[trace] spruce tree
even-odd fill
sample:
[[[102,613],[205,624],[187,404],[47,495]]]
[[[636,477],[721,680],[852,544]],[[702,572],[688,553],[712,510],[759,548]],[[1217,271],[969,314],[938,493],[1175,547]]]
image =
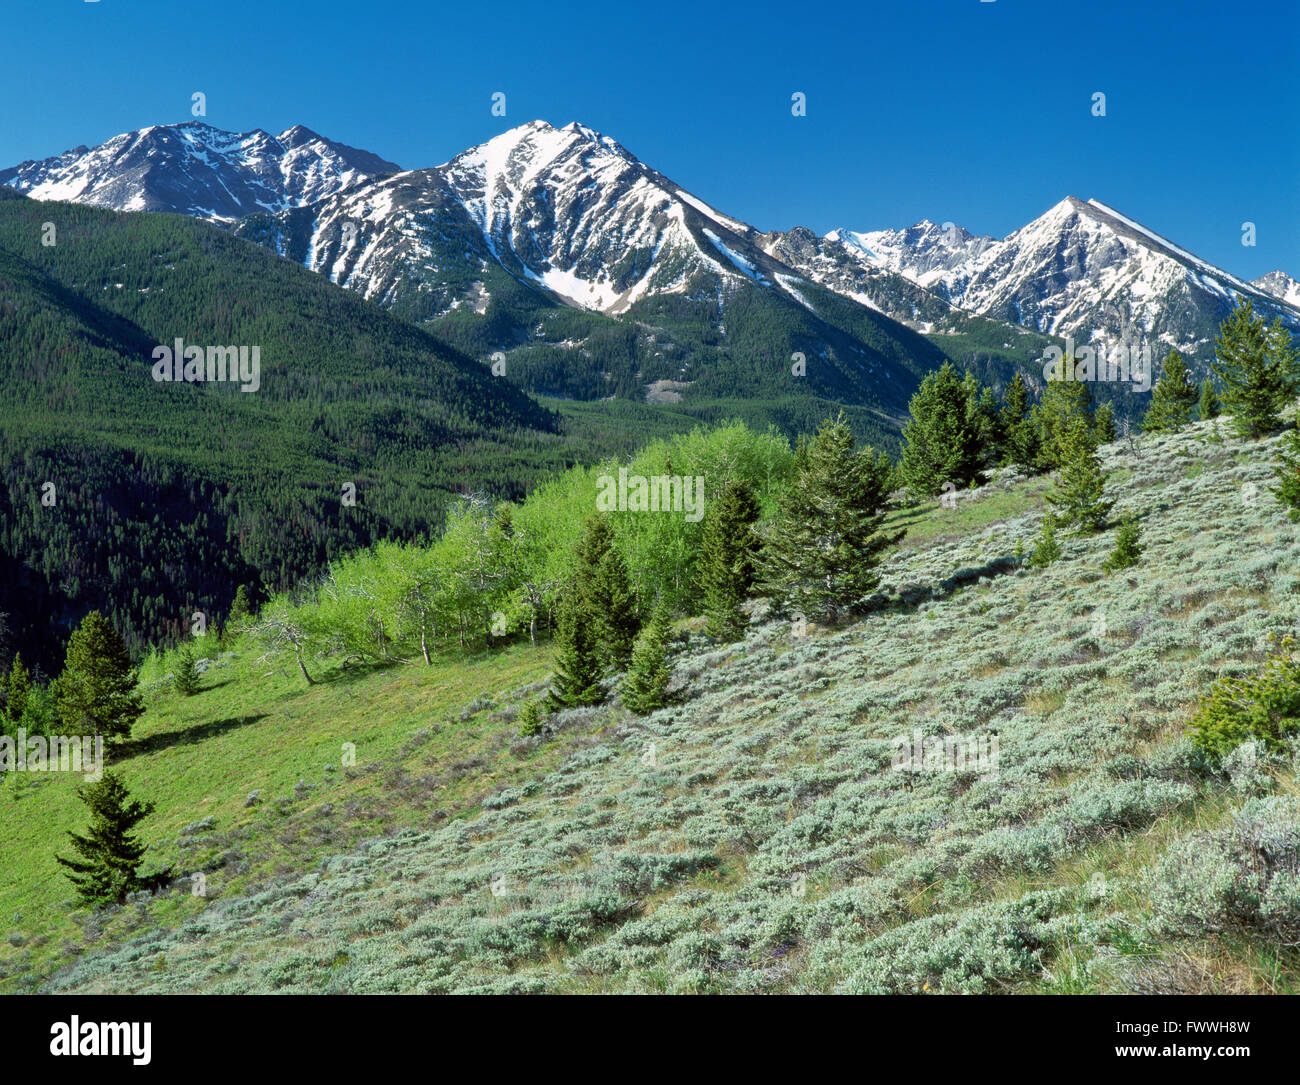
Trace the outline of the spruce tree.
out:
[[[662,707],[667,703],[667,689],[672,675],[667,662],[667,649],[671,618],[665,605],[660,604],[655,610],[650,621],[638,640],[622,688],[624,704],[634,713],[643,715]]]
[[[1115,547],[1104,563],[1104,567],[1108,572],[1133,566],[1139,561],[1143,549],[1140,543],[1141,529],[1131,512],[1124,517],[1116,534]]]
[[[971,386],[960,378],[950,363],[946,362],[940,369],[927,375],[909,404],[910,419],[903,432],[902,475],[909,489],[918,496],[930,496],[939,493],[947,481],[960,489],[979,479],[982,454],[978,404],[971,403]]]
[[[1243,297],[1220,326],[1212,369],[1224,386],[1221,397],[1223,409],[1233,415],[1235,428],[1241,436],[1255,438],[1263,436],[1280,424],[1279,414],[1295,393],[1295,358],[1288,335],[1279,323],[1269,329],[1263,317],[1255,314],[1251,300]]]
[[[1289,518],[1294,521],[1300,520],[1300,422],[1297,427],[1287,434],[1281,450],[1279,463],[1275,469],[1279,485],[1272,488],[1272,492],[1288,510]]]
[[[558,606],[555,659],[555,669],[547,699],[548,707],[554,710],[596,704],[603,698],[600,685],[603,669],[597,644],[598,626],[587,611],[581,594],[572,582],[560,599]]]
[[[116,631],[98,611],[91,611],[72,634],[67,651],[64,671],[56,681],[56,704],[63,724],[69,734],[99,734],[111,738],[128,738],[132,726],[145,709],[136,687],[138,678],[131,666],[126,646]]]
[[[174,687],[177,693],[187,697],[196,694],[200,688],[200,678],[197,665],[197,655],[192,644],[188,641],[181,644],[177,652],[172,674]]]
[[[531,699],[524,704],[519,713],[519,735],[523,737],[533,737],[541,733],[543,729],[545,716],[542,701],[538,699]]]
[[[1034,470],[1038,459],[1038,438],[1037,429],[1032,419],[1028,391],[1022,375],[1018,371],[1008,386],[1001,412],[1000,427],[1003,438],[1003,462],[1025,470]]]
[[[1060,467],[1065,461],[1065,443],[1067,434],[1076,421],[1082,421],[1090,434],[1094,434],[1092,394],[1087,382],[1075,380],[1052,380],[1047,382],[1044,392],[1033,410],[1034,423],[1037,430],[1039,467],[1046,470]],[[1072,371],[1074,363],[1068,356],[1065,361],[1066,370]]]
[[[737,640],[743,635],[748,619],[739,606],[749,595],[756,576],[756,564],[760,541],[755,530],[759,514],[758,503],[751,489],[742,480],[729,480],[710,508],[702,535],[697,562],[697,581],[701,590],[706,620],[706,631],[710,637],[726,642]]]
[[[221,632],[224,638],[238,633],[253,615],[253,610],[246,587],[242,584],[237,587],[235,596]]]
[[[982,385],[971,371],[967,371],[963,379],[963,387],[966,397],[967,420],[974,433],[975,462],[980,471],[997,466],[1001,455],[1004,436],[996,399],[991,388]]]
[[[867,448],[856,452],[851,432],[842,415],[825,421],[811,440],[801,439],[796,450],[793,480],[783,494],[777,519],[769,531],[762,558],[764,587],[779,605],[815,620],[834,620],[879,584],[876,566],[903,534],[882,531],[892,470],[888,458]]]
[[[1108,403],[1102,403],[1097,409],[1094,415],[1094,438],[1097,444],[1103,444],[1113,442],[1117,436],[1116,426],[1112,406]]]
[[[614,673],[626,668],[641,621],[623,557],[615,547],[612,529],[603,515],[589,517],[576,553],[574,579],[581,606],[593,625],[598,655],[602,666],[607,672]]]
[[[1106,475],[1101,467],[1092,432],[1083,419],[1075,418],[1061,441],[1062,461],[1053,491],[1047,498],[1062,527],[1073,527],[1080,532],[1096,531],[1103,525],[1113,501],[1103,498]]]
[[[1056,520],[1054,515],[1049,511],[1043,521],[1039,537],[1029,557],[1029,564],[1033,567],[1044,567],[1056,561],[1061,555],[1061,549],[1055,535]]]
[[[70,871],[68,875],[83,902],[96,906],[124,902],[127,894],[140,886],[137,870],[147,848],[131,830],[155,809],[153,803],[130,800],[127,788],[114,772],[105,772],[101,780],[81,789],[80,796],[91,811],[91,824],[86,836],[69,832],[73,847],[81,858],[71,859],[55,856],[57,862]]]
[[[1202,383],[1198,403],[1198,418],[1203,421],[1217,418],[1220,412],[1220,401],[1211,378],[1207,377]]]
[[[4,684],[6,693],[5,714],[12,725],[16,727],[21,723],[31,692],[31,677],[21,658],[21,654],[16,652],[10,671]]]
[[[1196,386],[1190,381],[1188,370],[1180,353],[1175,349],[1171,349],[1163,364],[1161,377],[1153,389],[1150,404],[1142,422],[1142,430],[1148,433],[1173,432],[1182,428],[1190,422],[1198,394]]]

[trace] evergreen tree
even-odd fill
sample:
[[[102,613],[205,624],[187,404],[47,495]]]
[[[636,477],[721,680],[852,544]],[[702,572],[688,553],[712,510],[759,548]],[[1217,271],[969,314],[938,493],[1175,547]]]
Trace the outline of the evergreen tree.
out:
[[[72,634],[68,646],[64,671],[57,680],[57,704],[60,717],[69,734],[99,734],[112,738],[128,738],[132,726],[144,709],[126,647],[119,635],[98,611],[91,611]]]
[[[1201,386],[1198,404],[1198,417],[1201,421],[1217,418],[1220,412],[1220,401],[1211,378],[1206,377]]]
[[[21,658],[21,653],[16,653],[10,671],[4,684],[6,693],[5,714],[14,727],[20,725],[31,694],[31,677]]]
[[[622,689],[624,703],[634,714],[643,715],[662,707],[667,703],[667,690],[671,677],[671,670],[667,662],[667,649],[671,618],[665,605],[661,604],[655,610],[650,622],[637,642]]]
[[[946,362],[940,369],[927,375],[908,405],[911,419],[903,431],[902,473],[909,489],[919,497],[938,494],[946,481],[961,489],[979,479],[982,455],[978,404],[972,404],[970,386],[960,378],[950,363]]]
[[[238,587],[222,632],[228,634],[238,632],[242,627],[253,615],[253,610],[246,587],[242,583]]]
[[[1032,411],[1038,438],[1039,468],[1044,469],[1056,469],[1065,462],[1065,443],[1067,434],[1076,421],[1082,421],[1091,435],[1094,431],[1092,394],[1087,382],[1075,380],[1049,380],[1039,401]],[[1067,357],[1065,361],[1066,371],[1073,371],[1073,360]]]
[[[1075,418],[1065,434],[1061,444],[1063,459],[1053,491],[1047,498],[1062,526],[1073,527],[1081,533],[1101,528],[1114,501],[1103,498],[1106,477],[1101,467],[1092,433],[1083,418]]]
[[[524,704],[519,713],[519,735],[523,737],[533,737],[542,732],[545,718],[542,701],[537,699],[531,699]]]
[[[581,608],[595,627],[595,645],[603,668],[610,673],[626,669],[641,621],[623,556],[614,546],[613,532],[605,516],[589,517],[577,550],[574,578]]]
[[[1000,428],[1003,435],[1003,459],[1006,464],[1027,470],[1035,469],[1038,459],[1038,438],[1037,429],[1032,419],[1028,391],[1022,375],[1018,371],[1008,386],[1001,412]]]
[[[200,687],[200,677],[197,665],[197,655],[192,643],[186,641],[178,649],[172,673],[174,687],[177,693],[188,697],[198,692]]]
[[[1094,436],[1096,443],[1101,444],[1113,442],[1117,436],[1116,426],[1112,406],[1108,403],[1102,403],[1097,409],[1094,415]]]
[[[56,861],[70,871],[68,875],[83,902],[93,905],[122,904],[127,895],[140,885],[137,871],[146,848],[132,831],[141,820],[153,811],[154,803],[129,800],[128,790],[116,774],[106,771],[101,781],[81,788],[80,796],[91,811],[91,824],[86,837],[69,831],[73,847],[81,858],[71,860],[56,855]]]
[[[1275,469],[1279,484],[1271,490],[1281,503],[1288,508],[1288,515],[1293,521],[1300,520],[1300,425],[1287,434],[1280,453],[1280,461]]]
[[[990,388],[982,385],[971,371],[967,371],[963,379],[963,390],[965,394],[968,425],[974,433],[977,466],[981,471],[997,465],[1001,455],[1003,436],[1001,421],[995,396]]]
[[[573,583],[559,599],[555,657],[555,670],[547,700],[549,708],[556,710],[598,703],[603,697],[600,685],[603,669],[597,643],[598,625],[588,613],[580,592]]]
[[[1251,300],[1243,297],[1220,326],[1212,368],[1223,384],[1222,407],[1234,416],[1235,427],[1241,436],[1257,438],[1266,434],[1280,424],[1279,413],[1295,393],[1295,354],[1288,335],[1278,322],[1270,329],[1263,318],[1255,314]]]
[[[1181,429],[1191,421],[1192,412],[1197,400],[1198,390],[1190,380],[1188,370],[1180,353],[1175,349],[1171,349],[1163,364],[1161,378],[1153,389],[1150,404],[1142,423],[1143,431],[1148,433],[1171,432]]]
[[[1139,561],[1143,549],[1140,543],[1141,529],[1132,513],[1128,513],[1124,518],[1117,532],[1114,549],[1105,562],[1104,567],[1108,572],[1133,566]]]
[[[868,448],[856,453],[851,432],[842,415],[824,422],[812,440],[800,440],[795,456],[794,477],[782,496],[779,514],[769,533],[763,555],[764,585],[778,604],[813,619],[834,619],[877,586],[876,568],[885,553],[904,533],[882,532],[891,473],[889,458]]]
[[[749,595],[755,579],[759,541],[755,528],[759,513],[758,503],[751,489],[742,481],[733,479],[728,482],[712,505],[702,535],[697,561],[697,580],[702,593],[708,635],[720,641],[729,642],[739,639],[743,634],[748,619],[739,606]]]
[[[1029,557],[1029,564],[1033,567],[1044,567],[1056,561],[1061,555],[1061,548],[1055,537],[1055,517],[1050,511],[1044,518],[1039,538]]]

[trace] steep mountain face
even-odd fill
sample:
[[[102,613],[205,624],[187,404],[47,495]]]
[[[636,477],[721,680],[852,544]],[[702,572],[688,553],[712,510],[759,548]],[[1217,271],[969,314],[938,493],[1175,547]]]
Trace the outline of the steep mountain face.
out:
[[[769,233],[762,236],[760,244],[767,254],[841,295],[923,331],[930,331],[952,314],[954,307],[949,301],[895,270],[886,268],[857,246],[844,242],[836,231],[821,238],[807,228],[797,227],[791,231]]]
[[[174,212],[217,221],[230,221],[259,211],[272,212],[317,201],[377,176],[395,173],[400,167],[371,153],[328,140],[299,124],[274,137],[259,129],[248,133],[227,133],[198,121],[168,126],[155,126],[118,136],[91,150],[83,146],[53,157],[0,170],[0,183],[39,200],[73,201],[117,210]]]
[[[765,395],[828,396],[898,414],[922,374],[945,358],[942,350],[894,319],[922,311],[935,320],[951,307],[897,275],[875,272],[885,287],[908,300],[866,307],[847,302],[781,260],[781,249],[751,227],[717,211],[641,161],[612,139],[576,123],[560,128],[535,120],[462,153],[440,167],[381,177],[308,206],[249,216],[235,230],[416,322],[430,323],[462,348],[483,358],[499,350],[510,357],[506,372],[533,390],[590,399],[606,395]],[[807,377],[791,378],[792,358],[806,358]],[[583,319],[554,316],[556,307],[588,314]]]
[[[923,222],[907,229],[856,233],[836,231],[826,237],[863,262],[898,273],[966,310],[1082,342],[1148,342],[1161,350],[1173,347],[1206,364],[1218,325],[1240,295],[1249,296],[1268,317],[1278,316],[1300,331],[1300,308],[1294,293],[1287,295],[1285,277],[1251,284],[1222,271],[1100,202],[1067,197],[1039,218],[1000,240],[972,235],[959,227]]]
[[[1275,298],[1279,299],[1296,308],[1300,308],[1300,281],[1279,270],[1274,270],[1259,278],[1252,281],[1252,285]]]
[[[279,229],[270,231],[280,249],[333,279],[370,296],[398,302],[403,281],[427,296],[423,317],[429,320],[462,305],[483,309],[482,279],[467,281],[449,269],[459,263],[485,271],[493,263],[522,282],[533,284],[566,304],[611,315],[625,314],[638,300],[659,293],[684,293],[701,277],[711,281],[714,297],[745,283],[760,284],[809,309],[798,288],[799,275],[760,245],[763,236],[746,224],[719,213],[643,163],[610,138],[575,123],[559,129],[535,120],[464,152],[442,166],[374,181],[358,190],[324,200],[306,216],[286,211],[277,216]],[[456,279],[460,292],[446,289],[449,279]]]

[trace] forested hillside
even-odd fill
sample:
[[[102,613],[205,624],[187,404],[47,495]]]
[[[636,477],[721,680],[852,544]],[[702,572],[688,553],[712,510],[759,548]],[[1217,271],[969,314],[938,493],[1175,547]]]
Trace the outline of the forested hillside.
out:
[[[69,623],[94,606],[110,614],[133,644],[166,637],[187,625],[194,610],[222,616],[239,584],[283,588],[327,559],[386,536],[416,537],[438,522],[449,495],[470,489],[517,497],[531,479],[571,461],[556,415],[437,339],[263,249],[198,221],[171,215],[135,215],[9,197],[0,202],[0,456],[3,467],[0,603],[10,642],[29,644],[29,661],[56,664]],[[260,387],[244,393],[238,383],[166,383],[152,379],[152,351],[181,337],[186,344],[259,346]]]

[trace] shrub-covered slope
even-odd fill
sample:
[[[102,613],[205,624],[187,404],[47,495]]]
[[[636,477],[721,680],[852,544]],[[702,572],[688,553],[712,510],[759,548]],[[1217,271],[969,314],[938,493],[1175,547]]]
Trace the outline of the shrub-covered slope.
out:
[[[948,508],[897,513],[910,535],[889,562],[874,610],[852,626],[826,630],[758,616],[745,642],[717,649],[688,631],[673,653],[675,705],[637,719],[616,704],[561,713],[549,735],[515,739],[510,717],[528,689],[485,666],[482,692],[495,698],[446,715],[444,670],[407,668],[304,691],[277,679],[268,687],[237,657],[238,681],[211,691],[183,735],[208,798],[146,830],[159,861],[206,863],[208,901],[183,895],[190,884],[99,917],[47,988],[65,991],[986,991],[1297,990],[1296,877],[1300,867],[1300,795],[1288,759],[1210,765],[1184,733],[1192,705],[1218,675],[1251,673],[1300,614],[1300,538],[1268,491],[1277,442],[1236,442],[1222,422],[1103,448],[1116,507],[1107,532],[1087,540],[1062,535],[1063,559],[1032,570],[1012,556],[1038,532],[1045,481],[1002,476]],[[247,810],[240,802],[262,769],[202,755],[236,697],[249,734],[277,727],[283,758],[295,757],[295,730],[280,722],[311,707],[315,773]],[[897,770],[898,738],[997,740],[997,767],[962,771]],[[303,837],[347,840],[351,789],[364,786],[385,797],[389,832],[351,848],[303,847]],[[1145,548],[1138,566],[1108,575],[1102,568],[1120,515],[1139,516]],[[175,791],[162,751],[130,758],[123,770],[135,795]],[[459,765],[456,803],[439,802],[449,769],[445,742],[473,734],[481,741],[476,763]],[[373,738],[351,773],[325,767],[330,750],[351,739],[360,718]],[[32,818],[71,782],[58,779],[0,815]],[[10,986],[39,969],[13,945],[2,948]],[[236,846],[261,873],[255,885],[219,852]],[[320,861],[271,869],[271,851]],[[170,705],[165,695],[140,730],[147,735]],[[71,894],[55,885],[34,914]],[[174,834],[211,809],[214,822]],[[222,848],[203,848],[204,832],[222,836]],[[403,701],[381,695],[401,680]]]

